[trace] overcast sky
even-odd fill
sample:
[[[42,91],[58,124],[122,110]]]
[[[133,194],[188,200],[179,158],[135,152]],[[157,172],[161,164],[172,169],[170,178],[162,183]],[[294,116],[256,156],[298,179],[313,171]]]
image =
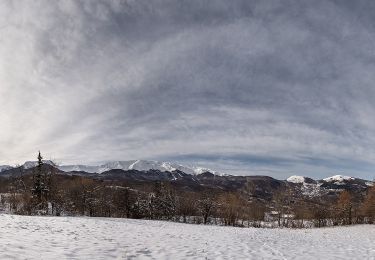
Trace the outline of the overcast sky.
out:
[[[375,1],[324,1],[176,0],[123,0],[58,1],[0,0],[0,164],[12,164],[35,158],[38,149],[47,157],[64,164],[79,163],[95,163],[110,160],[149,159],[178,162],[189,165],[205,166],[223,172],[235,174],[260,174],[283,178],[295,174],[318,178],[336,174],[342,174],[373,179],[375,172]]]

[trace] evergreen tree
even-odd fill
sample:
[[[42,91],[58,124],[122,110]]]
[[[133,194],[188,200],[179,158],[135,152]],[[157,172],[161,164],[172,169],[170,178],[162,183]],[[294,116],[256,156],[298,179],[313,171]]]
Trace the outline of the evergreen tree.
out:
[[[39,150],[37,166],[35,171],[34,172],[34,186],[32,192],[35,198],[37,199],[39,205],[42,201],[44,186],[43,177],[42,171],[43,173],[43,158]]]
[[[51,183],[51,175],[49,171],[44,167],[43,158],[39,150],[37,165],[35,169],[34,170],[34,178],[33,176],[34,182],[32,192],[36,210],[43,210],[43,211],[47,210],[48,206],[49,194],[49,187]]]

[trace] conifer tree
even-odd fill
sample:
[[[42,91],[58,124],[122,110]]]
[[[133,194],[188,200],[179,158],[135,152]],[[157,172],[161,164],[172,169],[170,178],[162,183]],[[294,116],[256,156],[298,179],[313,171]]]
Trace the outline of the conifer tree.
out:
[[[45,211],[48,207],[49,193],[51,181],[51,175],[49,171],[44,167],[43,158],[39,150],[38,157],[37,166],[35,167],[34,172],[34,177],[33,175],[34,182],[32,192],[36,210],[40,210]]]
[[[36,169],[34,173],[34,186],[32,191],[35,198],[37,199],[38,203],[38,204],[42,202],[43,192],[44,188],[43,175],[42,173],[43,169],[43,158],[39,150],[37,165]]]

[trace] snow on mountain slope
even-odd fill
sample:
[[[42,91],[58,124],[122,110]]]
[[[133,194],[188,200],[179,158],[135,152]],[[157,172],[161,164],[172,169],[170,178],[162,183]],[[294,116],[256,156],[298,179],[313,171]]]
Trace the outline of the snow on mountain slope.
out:
[[[168,171],[170,172],[178,170],[188,174],[200,174],[207,171],[214,173],[216,172],[205,168],[193,167],[188,167],[177,164],[167,162],[163,162],[147,160],[130,160],[128,161],[114,161],[106,163],[102,165],[95,166],[75,165],[66,165],[58,166],[59,169],[66,172],[71,171],[84,171],[90,173],[102,173],[113,169],[130,170],[146,171],[153,170],[158,170],[164,172]]]
[[[151,161],[143,160],[133,160],[129,161],[124,161],[110,162],[103,165],[99,167],[99,169],[98,173],[101,173],[112,169],[133,170],[143,171],[154,170],[158,170],[163,172],[167,171],[171,172],[177,170],[186,171],[190,171],[190,169],[186,169],[182,166],[173,164],[166,162]],[[185,172],[188,173],[192,173],[190,172]]]
[[[195,167],[197,168],[194,168],[194,173],[197,174],[201,174],[207,172],[208,172],[212,173],[216,175],[223,175],[215,171],[212,171],[211,169],[199,167]]]
[[[295,183],[304,183],[305,181],[305,177],[301,176],[293,175],[294,176],[290,176],[287,180],[288,182]]]
[[[49,160],[43,160],[43,163],[56,166],[59,169],[66,172],[79,171],[83,172],[92,173],[102,173],[113,169],[130,170],[146,171],[153,170],[158,170],[162,172],[172,172],[177,170],[188,174],[195,175],[200,174],[206,172],[210,172],[214,174],[219,174],[216,172],[206,168],[196,167],[189,167],[178,164],[167,162],[163,162],[148,160],[139,160],[117,161],[113,161],[100,165],[57,165],[53,162]],[[24,169],[30,169],[38,165],[38,161],[27,161],[22,165]],[[0,167],[0,172],[13,168],[12,166],[4,165]]]
[[[96,173],[102,173],[113,169],[117,169],[128,170],[133,169],[132,166],[136,161],[112,161],[114,162],[109,162],[105,164],[101,165],[99,165],[96,171]]]
[[[296,184],[302,184],[301,187],[301,191],[303,195],[310,197],[315,197],[320,195],[324,193],[324,191],[321,187],[321,184],[320,184],[313,180],[313,179],[302,176],[293,175],[288,178],[287,181],[288,182]]]
[[[350,180],[354,180],[355,178],[348,176],[338,175],[337,175],[323,179],[323,181],[330,182],[341,182],[339,183]]]
[[[191,174],[193,173],[192,169],[180,165],[167,162],[150,161],[142,160],[136,160],[128,167],[129,171],[131,169],[142,171],[146,171],[152,169],[162,171],[167,171],[171,172],[177,170],[183,171],[183,172]]]
[[[0,165],[0,172],[11,169],[14,167],[7,165]]]
[[[184,224],[169,222],[128,219],[69,217],[50,217],[7,215],[0,215],[0,259],[307,259],[375,259],[374,241],[375,237],[375,225],[359,225],[344,227],[309,229],[278,229],[244,228]]]
[[[38,162],[36,161],[28,161],[26,162],[22,165],[24,169],[30,169],[37,166],[38,164]],[[52,161],[48,160],[43,160],[43,162],[44,164],[55,165]]]
[[[68,172],[76,171],[79,172],[95,173],[98,172],[99,168],[98,166],[94,166],[80,165],[63,165],[61,166],[57,166],[57,168],[63,171]]]

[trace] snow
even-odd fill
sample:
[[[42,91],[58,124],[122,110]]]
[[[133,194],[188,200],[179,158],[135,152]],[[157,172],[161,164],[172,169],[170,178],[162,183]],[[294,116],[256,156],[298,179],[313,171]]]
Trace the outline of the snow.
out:
[[[96,173],[98,170],[99,169],[98,166],[79,165],[64,165],[62,166],[56,166],[61,170],[66,172],[79,171],[77,172],[81,171],[89,173]]]
[[[298,230],[284,229],[266,229],[225,227],[183,224],[168,222],[124,219],[66,217],[39,217],[4,215],[0,215],[0,259],[375,259],[375,248],[373,244],[375,237],[375,225],[361,225],[357,226],[317,229],[302,229]]]
[[[201,174],[205,172],[210,172],[214,174],[219,174],[219,173],[207,168],[198,167],[192,166],[193,167],[184,166],[179,164],[167,162],[163,162],[148,160],[139,160],[117,161],[111,161],[104,164],[98,165],[55,165],[52,161],[48,160],[43,160],[44,163],[56,166],[59,169],[66,172],[79,171],[90,173],[102,173],[113,169],[130,170],[146,171],[153,170],[158,170],[162,172],[172,172],[177,170],[183,172],[187,174],[196,175]],[[37,166],[38,162],[36,161],[28,161],[23,164],[24,169],[29,169]],[[5,165],[0,167],[0,172],[13,168],[10,166]]]
[[[154,170],[158,170],[163,172],[168,171],[182,170],[182,171],[186,170],[183,166],[166,162],[162,162],[146,160],[131,160],[129,161],[125,161],[109,162],[103,165],[97,167],[100,169],[95,172],[102,173],[112,169],[133,170],[143,171]]]
[[[93,166],[79,165],[67,165],[57,166],[60,170],[68,172],[71,171],[84,171],[90,173],[102,173],[113,169],[132,170],[145,171],[154,170],[158,170],[162,172],[168,171],[170,172],[178,170],[185,173],[190,174],[200,174],[207,171],[216,174],[216,172],[206,168],[194,167],[189,167],[173,163],[167,162],[163,162],[147,160],[131,160],[127,161],[113,161],[106,163],[102,165]]]
[[[23,168],[26,169],[30,169],[37,166],[38,164],[38,162],[36,161],[27,161],[23,164]],[[51,160],[43,160],[43,162],[44,164],[55,165]]]
[[[293,175],[294,176],[290,176],[287,180],[288,182],[295,183],[304,183],[305,181],[305,177],[301,176]]]
[[[337,175],[323,179],[324,181],[329,182],[341,182],[349,180],[354,180],[355,178],[348,176],[338,175]]]
[[[206,172],[209,172],[216,175],[221,175],[221,174],[217,172],[207,168],[199,167],[194,167],[193,170],[194,170],[194,174],[198,175]]]
[[[12,167],[8,165],[0,165],[0,172],[7,170],[12,169]]]
[[[322,188],[321,187],[322,183],[314,184],[303,183],[301,190],[302,190],[302,194],[311,198],[316,197],[322,196],[324,194],[328,191]]]
[[[317,183],[310,183],[306,182],[306,177],[302,176],[292,175],[294,176],[290,176],[287,180],[287,182],[298,184],[302,184],[301,189],[302,194],[309,197],[313,198],[314,197],[320,196],[324,193],[325,193],[324,189],[321,188],[321,184]]]

